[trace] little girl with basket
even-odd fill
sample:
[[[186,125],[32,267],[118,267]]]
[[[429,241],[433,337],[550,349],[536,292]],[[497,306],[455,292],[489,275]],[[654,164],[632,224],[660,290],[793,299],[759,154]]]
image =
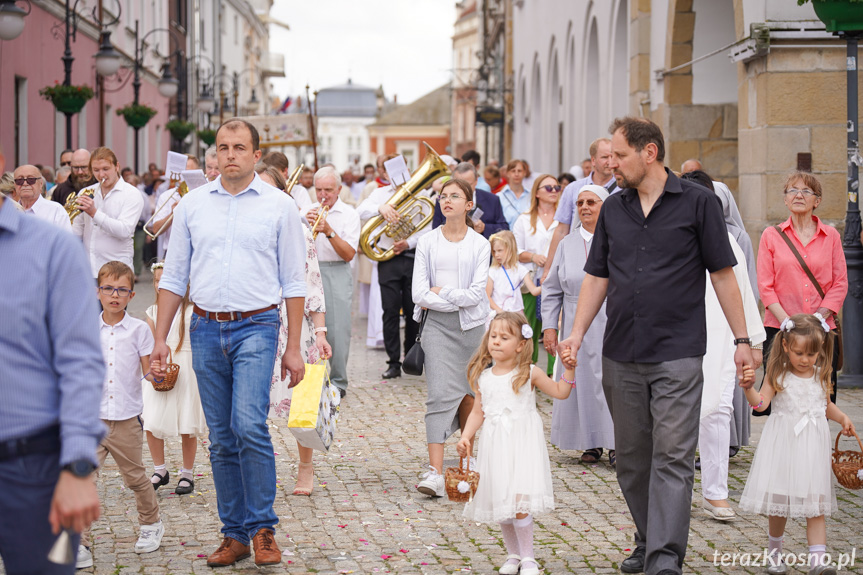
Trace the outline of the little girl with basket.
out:
[[[854,424],[830,399],[834,337],[824,319],[817,315],[797,314],[785,319],[772,346],[761,391],[745,389],[747,399],[756,411],[764,411],[773,402],[772,413],[764,427],[740,503],[740,509],[769,516],[768,573],[785,574],[789,569],[783,560],[782,543],[787,518],[806,518],[810,575],[834,575],[838,572],[832,565],[823,565],[826,551],[826,528],[825,515],[830,515],[837,507],[831,476],[830,434],[827,419],[839,422],[844,436],[855,434]]]
[[[493,319],[481,345],[469,362],[468,378],[475,395],[475,401],[457,448],[461,457],[467,457],[476,431],[485,422],[479,448],[477,466],[480,477],[475,496],[466,504],[463,515],[474,522],[500,522],[508,557],[499,571],[503,575],[536,575],[540,572],[533,553],[533,514],[554,510],[554,500],[549,459],[542,422],[536,407],[535,388],[539,389],[555,399],[566,399],[575,385],[575,363],[568,350],[562,350],[561,361],[565,369],[559,382],[552,381],[542,370],[531,364],[532,348],[532,330],[522,313],[501,312]]]
[[[154,465],[154,472],[150,478],[155,490],[169,483],[170,477],[165,460],[165,439],[181,436],[183,462],[175,494],[180,495],[193,493],[195,485],[193,477],[198,437],[206,434],[206,424],[193,365],[189,329],[192,312],[188,290],[172,323],[167,339],[167,345],[171,348],[173,363],[180,366],[176,383],[170,391],[157,391],[150,385],[143,385],[143,408],[142,417],[148,445]],[[155,303],[146,310],[147,322],[154,334],[158,307]],[[154,288],[157,294],[164,263],[158,262],[152,265]]]

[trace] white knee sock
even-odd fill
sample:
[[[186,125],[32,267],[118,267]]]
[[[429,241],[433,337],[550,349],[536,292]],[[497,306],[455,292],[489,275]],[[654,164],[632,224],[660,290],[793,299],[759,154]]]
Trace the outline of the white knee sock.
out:
[[[826,552],[826,545],[809,545],[809,563],[810,569],[821,565],[821,560]]]
[[[768,560],[771,565],[779,565],[779,555],[781,554],[782,550],[784,536],[774,537],[768,534]]]
[[[513,524],[513,520],[507,520],[500,523],[503,537],[506,549],[508,555],[513,555],[520,556],[519,541],[517,537],[515,527]],[[505,564],[518,564],[518,560],[508,559]]]
[[[514,524],[515,530],[518,540],[521,558],[530,558],[534,557],[533,546],[533,517],[529,515],[522,519],[515,519]],[[525,564],[526,568],[535,567],[535,565]]]

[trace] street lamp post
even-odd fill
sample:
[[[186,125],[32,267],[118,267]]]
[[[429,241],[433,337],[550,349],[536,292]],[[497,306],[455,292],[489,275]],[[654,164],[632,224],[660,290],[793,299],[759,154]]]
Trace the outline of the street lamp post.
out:
[[[843,248],[847,265],[849,290],[843,306],[843,324],[844,364],[839,383],[842,387],[863,387],[863,354],[858,353],[863,346],[863,245],[861,245],[861,218],[859,206],[859,167],[861,160],[859,153],[858,98],[858,42],[863,33],[858,31],[847,31],[842,33],[847,43],[846,61],[847,91],[847,207]]]

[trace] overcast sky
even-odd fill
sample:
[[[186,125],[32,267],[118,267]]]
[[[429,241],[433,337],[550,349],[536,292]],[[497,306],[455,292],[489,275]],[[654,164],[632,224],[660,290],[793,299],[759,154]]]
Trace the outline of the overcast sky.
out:
[[[453,27],[455,19],[455,0],[275,0],[271,13],[272,17],[288,24],[290,31],[275,25],[270,26],[270,50],[285,55],[285,78],[271,78],[276,94],[283,99],[287,95],[304,94],[305,85],[309,84],[310,92],[345,83],[350,76],[354,84],[376,87],[382,84],[388,100],[397,94],[399,103],[408,103],[451,80]]]

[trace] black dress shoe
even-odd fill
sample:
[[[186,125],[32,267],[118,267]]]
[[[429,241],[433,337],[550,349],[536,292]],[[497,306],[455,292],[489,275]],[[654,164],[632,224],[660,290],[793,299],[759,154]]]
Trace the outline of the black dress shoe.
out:
[[[620,571],[624,573],[640,573],[644,572],[644,566],[646,551],[646,547],[637,547],[630,556],[621,563],[620,567]]]
[[[391,365],[386,371],[382,373],[381,377],[384,379],[392,379],[396,378],[401,377],[401,367],[398,365]]]
[[[671,569],[665,569],[658,572],[657,575],[680,575],[678,572]]]

